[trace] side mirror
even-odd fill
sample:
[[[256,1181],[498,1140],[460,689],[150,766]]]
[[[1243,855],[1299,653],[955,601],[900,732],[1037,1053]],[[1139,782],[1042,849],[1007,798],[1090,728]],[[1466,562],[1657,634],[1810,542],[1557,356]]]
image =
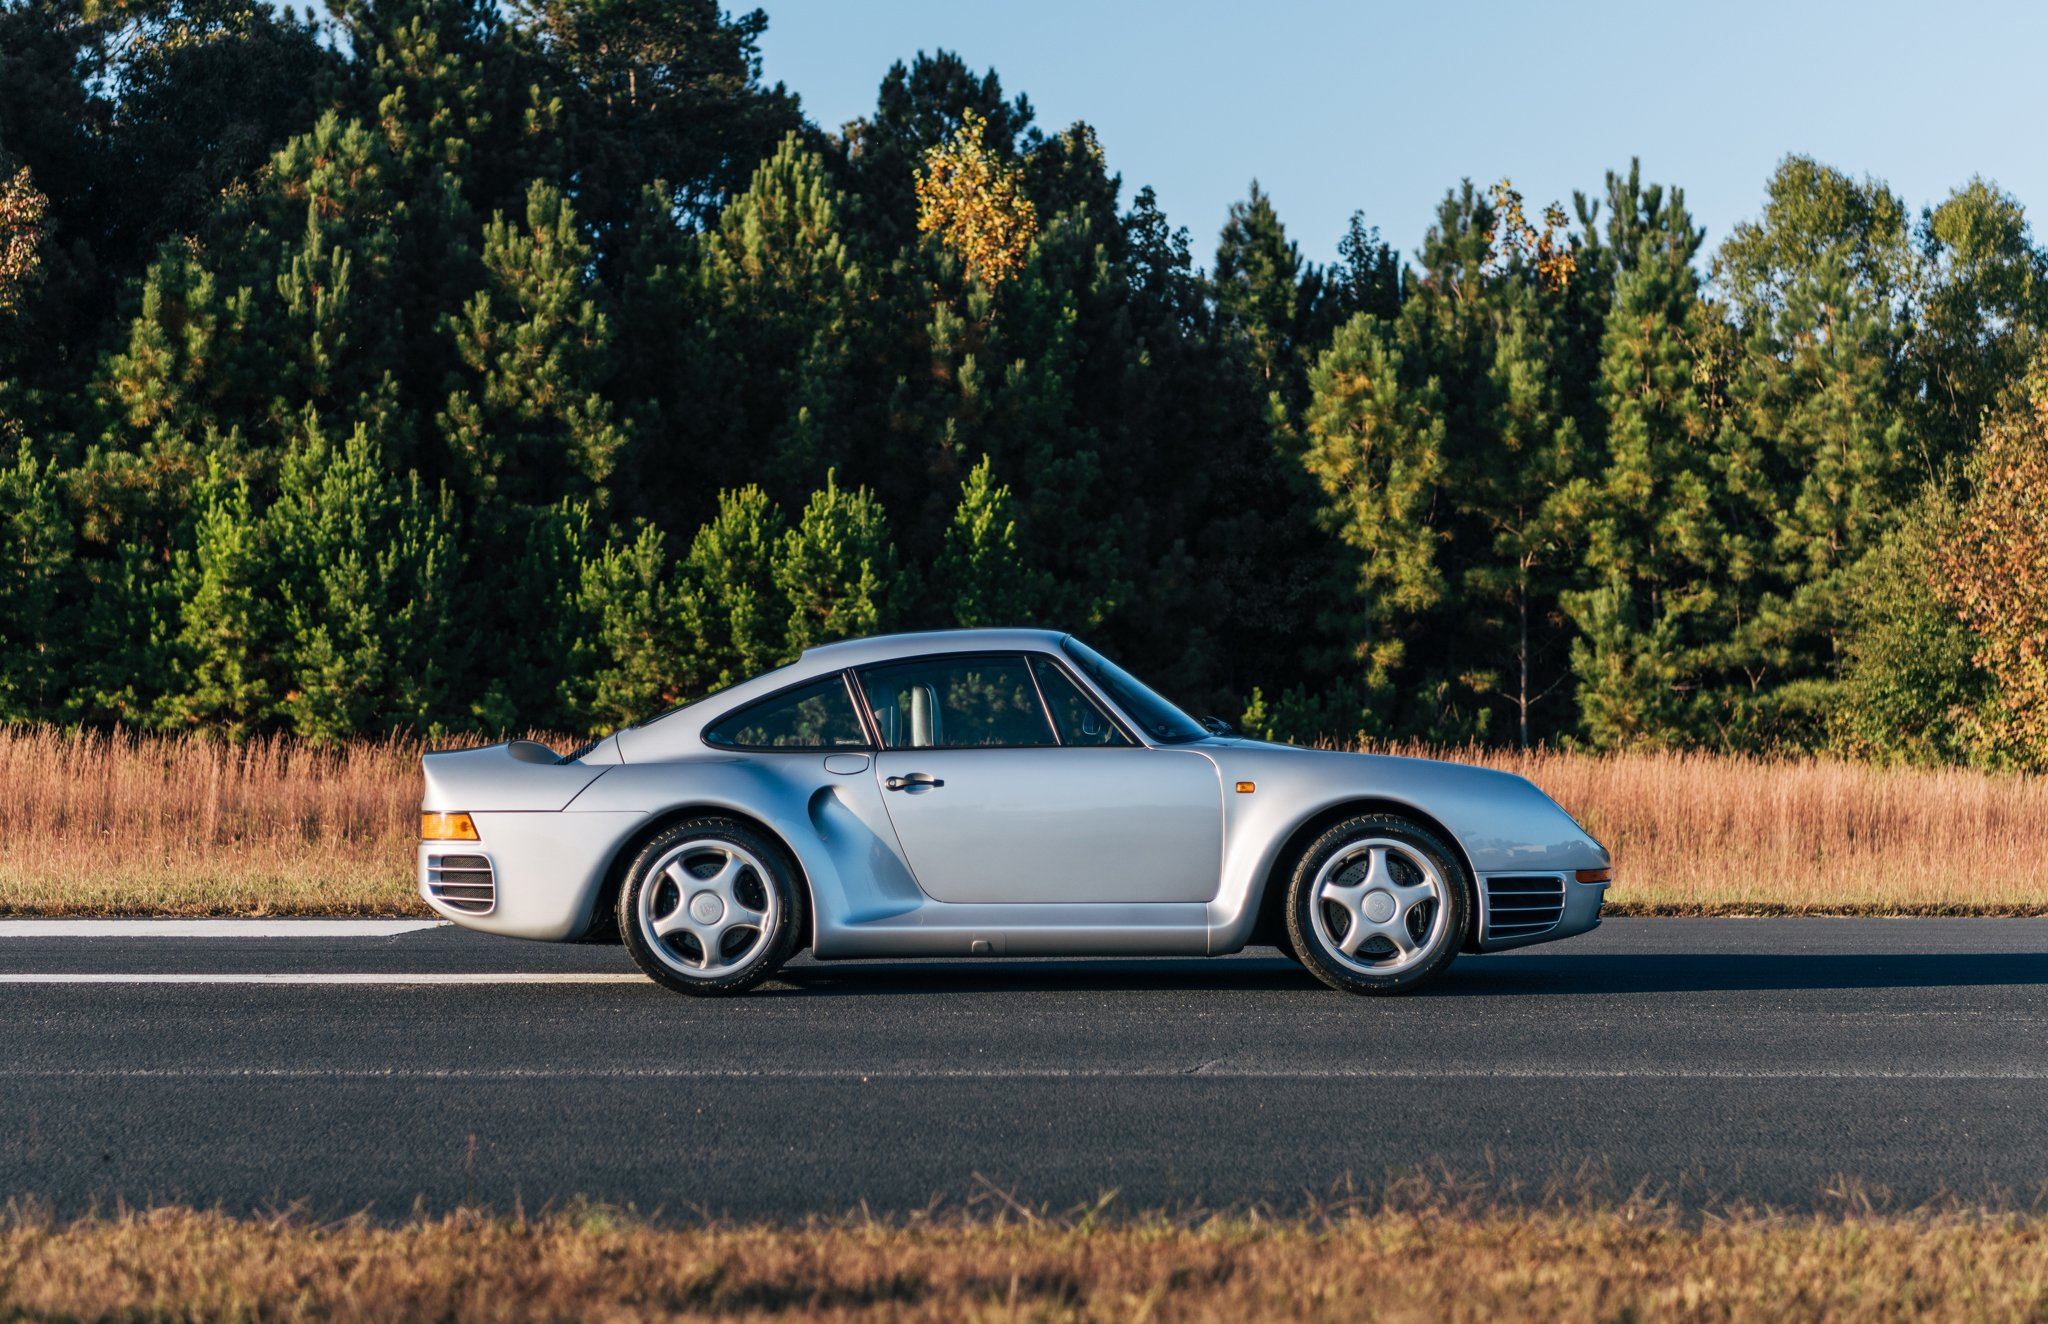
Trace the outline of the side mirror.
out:
[[[1233,725],[1224,719],[1212,715],[1201,718],[1201,725],[1209,732],[1214,735],[1227,735],[1236,733]]]

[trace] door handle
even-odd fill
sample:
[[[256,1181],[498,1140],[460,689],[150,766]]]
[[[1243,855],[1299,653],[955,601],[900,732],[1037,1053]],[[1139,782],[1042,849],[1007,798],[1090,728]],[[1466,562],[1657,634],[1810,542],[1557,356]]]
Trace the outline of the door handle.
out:
[[[885,779],[884,784],[887,790],[896,791],[943,787],[944,780],[922,773],[913,773],[906,776],[891,776]]]

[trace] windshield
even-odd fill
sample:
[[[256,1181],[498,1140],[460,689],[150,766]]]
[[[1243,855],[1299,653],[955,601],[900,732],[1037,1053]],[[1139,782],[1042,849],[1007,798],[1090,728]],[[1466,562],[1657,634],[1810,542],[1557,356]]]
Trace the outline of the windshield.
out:
[[[1164,743],[1180,743],[1204,738],[1210,733],[1197,721],[1118,666],[1071,636],[1062,640],[1061,647],[1078,668],[1152,739]]]

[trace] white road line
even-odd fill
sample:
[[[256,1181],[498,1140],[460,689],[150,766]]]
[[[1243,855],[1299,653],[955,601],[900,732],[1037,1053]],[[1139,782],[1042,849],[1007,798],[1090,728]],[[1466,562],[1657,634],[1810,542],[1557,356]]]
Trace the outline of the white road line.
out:
[[[0,1081],[133,1079],[198,1080],[436,1080],[490,1082],[541,1080],[782,1080],[818,1083],[929,1080],[1072,1081],[1208,1078],[1234,1080],[1366,1081],[1373,1080],[1418,1081],[1653,1082],[1715,1081],[2024,1082],[2048,1080],[2048,1071],[2027,1068],[1971,1070],[1668,1068],[1643,1069],[1501,1068],[1444,1069],[1271,1067],[1207,1068],[1166,1066],[1114,1068],[719,1068],[715,1067],[581,1068],[425,1068],[231,1067],[0,1069]]]
[[[447,926],[447,920],[308,919],[221,919],[0,919],[0,938],[336,938],[393,936]]]
[[[547,984],[651,984],[647,978],[639,974],[515,972],[462,973],[356,972],[333,973],[294,972],[272,973],[0,973],[0,985],[361,985],[374,986]]]

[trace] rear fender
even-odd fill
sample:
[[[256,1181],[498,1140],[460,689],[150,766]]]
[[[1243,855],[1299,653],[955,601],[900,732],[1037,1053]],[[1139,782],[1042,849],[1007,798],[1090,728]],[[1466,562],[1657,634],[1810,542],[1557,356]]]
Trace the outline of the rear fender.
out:
[[[431,812],[524,812],[563,810],[592,784],[612,769],[562,762],[546,746],[532,741],[516,741],[474,749],[429,753],[421,759],[425,786],[421,809]]]
[[[728,813],[756,822],[780,839],[796,860],[811,894],[813,949],[819,957],[834,955],[849,926],[915,909],[925,899],[902,860],[874,774],[864,761],[859,772],[836,773],[826,769],[824,757],[793,754],[772,759],[706,757],[661,763],[628,764],[614,770],[573,803],[570,813],[627,810],[669,818],[678,813]],[[627,861],[613,859],[614,877]]]

